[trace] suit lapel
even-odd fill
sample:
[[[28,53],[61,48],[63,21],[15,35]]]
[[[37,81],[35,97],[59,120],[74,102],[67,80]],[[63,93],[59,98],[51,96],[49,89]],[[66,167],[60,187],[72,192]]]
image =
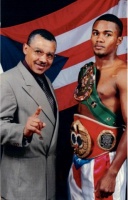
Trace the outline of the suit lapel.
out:
[[[55,123],[55,118],[50,105],[49,104],[49,103],[45,94],[36,81],[29,71],[22,65],[22,64],[21,62],[19,66],[18,64],[19,69],[22,74],[23,78],[25,82],[26,83],[22,86],[23,88],[30,97],[31,95],[31,97],[37,104],[37,105],[42,107],[42,111],[53,124]]]

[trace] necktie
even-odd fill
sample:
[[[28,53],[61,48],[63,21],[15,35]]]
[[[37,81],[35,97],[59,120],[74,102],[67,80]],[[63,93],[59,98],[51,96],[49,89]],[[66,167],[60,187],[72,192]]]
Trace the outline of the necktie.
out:
[[[44,92],[49,102],[55,116],[56,116],[56,104],[53,96],[51,92],[50,88],[46,79],[44,75],[44,74],[40,76],[41,75],[38,75],[32,71],[30,67],[28,65],[26,61],[24,59],[23,63],[24,65],[33,76],[36,80]]]
[[[55,102],[53,96],[51,92],[48,84],[44,76],[40,76],[42,77],[37,77],[37,81],[43,90],[46,95],[47,98],[49,102],[54,114],[55,114]]]

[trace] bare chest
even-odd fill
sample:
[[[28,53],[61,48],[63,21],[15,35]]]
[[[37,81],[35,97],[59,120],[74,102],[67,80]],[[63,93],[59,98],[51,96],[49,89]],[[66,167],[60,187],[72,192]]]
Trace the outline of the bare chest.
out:
[[[107,69],[97,70],[96,77],[96,83],[95,81],[96,86],[96,90],[100,99],[100,100],[104,106],[105,106],[110,110],[115,113],[119,111],[117,110],[120,110],[120,108],[119,93],[116,82],[117,78],[117,73],[115,68],[113,69],[114,68],[109,69],[111,68]],[[82,115],[86,114],[85,115],[90,117],[93,118],[93,117],[89,110],[86,106],[81,104],[80,106],[79,104],[79,113],[84,114]]]
[[[101,72],[101,74],[100,72],[97,78],[96,83],[97,92],[101,100],[102,101],[106,101],[108,99],[115,99],[116,97],[117,92],[116,83],[116,75],[115,75],[112,73],[105,72]]]

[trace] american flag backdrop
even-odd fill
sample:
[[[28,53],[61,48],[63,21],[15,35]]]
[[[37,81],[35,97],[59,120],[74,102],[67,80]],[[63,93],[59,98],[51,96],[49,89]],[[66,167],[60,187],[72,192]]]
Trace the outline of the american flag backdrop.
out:
[[[84,64],[95,60],[91,46],[90,38],[92,25],[96,18],[105,13],[111,13],[116,15],[122,20],[124,28],[123,33],[123,41],[118,50],[119,57],[126,61],[127,47],[127,0],[67,0],[63,1],[57,0],[25,0],[27,1],[20,0],[18,1],[2,0],[1,29],[1,64],[0,73],[3,73],[17,64],[24,56],[22,52],[22,45],[26,40],[29,33],[33,30],[39,28],[44,28],[49,30],[55,35],[57,42],[57,49],[56,53],[57,55],[52,66],[46,74],[51,79],[56,95],[59,107],[60,115],[59,145],[58,146],[60,155],[59,162],[59,170],[61,167],[60,178],[63,174],[65,180],[68,173],[69,162],[70,158],[69,153],[70,149],[69,132],[72,116],[75,111],[77,104],[73,97],[74,90],[76,86],[79,70]]]

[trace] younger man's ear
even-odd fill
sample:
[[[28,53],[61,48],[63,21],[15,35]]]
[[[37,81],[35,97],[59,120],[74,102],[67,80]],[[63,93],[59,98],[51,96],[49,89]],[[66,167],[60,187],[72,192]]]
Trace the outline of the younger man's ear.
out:
[[[117,42],[117,46],[121,44],[123,40],[123,37],[121,36],[119,36]]]

